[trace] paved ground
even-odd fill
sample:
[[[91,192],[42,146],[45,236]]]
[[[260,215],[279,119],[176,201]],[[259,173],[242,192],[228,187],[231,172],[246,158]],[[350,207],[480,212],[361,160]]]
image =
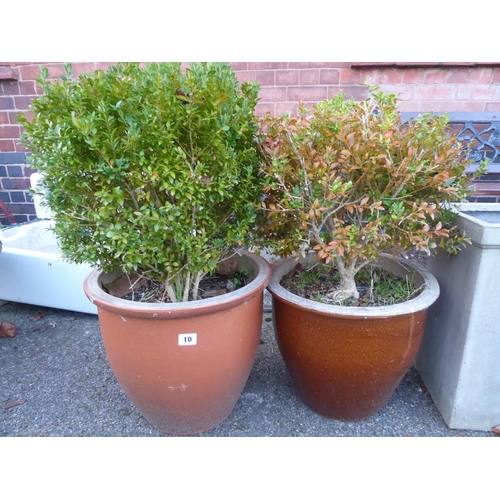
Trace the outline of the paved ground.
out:
[[[97,317],[93,315],[0,301],[0,322],[11,322],[17,326],[17,335],[12,338],[0,338],[0,436],[164,436],[151,426],[135,409],[121,389],[108,365],[100,336]],[[296,395],[279,353],[272,331],[271,313],[266,312],[264,316],[262,338],[254,366],[243,393],[230,416],[216,428],[199,436],[416,436],[495,436],[489,432],[451,430],[446,425],[425,389],[417,372],[412,367],[385,408],[368,420],[358,423],[346,423],[329,419],[316,414],[302,403]]]

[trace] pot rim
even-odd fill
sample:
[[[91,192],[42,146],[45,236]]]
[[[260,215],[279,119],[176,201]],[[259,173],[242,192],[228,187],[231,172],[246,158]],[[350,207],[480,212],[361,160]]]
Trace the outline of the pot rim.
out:
[[[190,317],[215,312],[233,307],[249,300],[254,296],[265,289],[271,278],[271,267],[265,259],[246,250],[237,250],[236,255],[253,261],[257,266],[257,273],[254,279],[248,284],[239,289],[223,295],[194,301],[171,303],[147,303],[137,302],[113,296],[104,291],[100,285],[102,276],[106,273],[99,269],[91,271],[85,279],[83,285],[85,293],[91,302],[100,308],[116,313],[126,311],[126,315],[138,317],[152,317],[156,319]]]
[[[327,304],[303,298],[290,292],[280,285],[280,281],[284,274],[298,262],[303,262],[317,255],[312,254],[306,258],[302,257],[298,259],[293,257],[276,264],[273,268],[273,273],[268,286],[269,293],[294,307],[305,310],[313,311],[319,314],[331,316],[337,316],[357,318],[361,317],[368,318],[382,318],[406,314],[411,314],[428,308],[438,299],[440,290],[437,279],[429,272],[415,264],[403,259],[384,254],[379,255],[379,261],[395,261],[413,270],[423,278],[423,291],[416,297],[408,301],[392,305],[376,307],[356,307]]]

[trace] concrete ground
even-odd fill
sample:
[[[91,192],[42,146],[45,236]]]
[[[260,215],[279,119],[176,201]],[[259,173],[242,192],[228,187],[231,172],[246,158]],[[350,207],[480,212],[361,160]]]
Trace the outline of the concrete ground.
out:
[[[121,389],[108,365],[100,335],[97,316],[11,302],[0,302],[0,322],[13,322],[17,329],[16,337],[0,338],[0,436],[165,436],[152,427],[138,412]],[[262,332],[262,340],[253,369],[244,390],[231,415],[216,428],[198,435],[202,437],[279,436],[283,437],[306,436],[312,437],[361,436],[445,436],[494,437],[494,433],[449,429],[438,412],[415,369],[411,368],[386,406],[376,415],[360,423],[339,422],[316,414],[301,402],[295,392],[280,355],[273,333],[270,309],[266,303]]]

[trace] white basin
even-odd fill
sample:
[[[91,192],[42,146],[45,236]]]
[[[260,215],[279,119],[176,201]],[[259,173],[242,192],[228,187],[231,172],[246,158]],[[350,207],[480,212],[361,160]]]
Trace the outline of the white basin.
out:
[[[2,250],[0,254],[0,299],[93,314],[97,314],[97,308],[88,300],[83,290],[83,280],[92,269],[91,265],[69,263],[63,259],[58,243],[51,229],[53,220],[43,219],[6,227],[0,231],[0,239],[2,243]]]

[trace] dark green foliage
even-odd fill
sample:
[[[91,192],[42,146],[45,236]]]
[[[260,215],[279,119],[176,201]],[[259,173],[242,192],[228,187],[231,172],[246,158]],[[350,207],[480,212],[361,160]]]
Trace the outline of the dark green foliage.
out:
[[[72,261],[96,264],[106,271],[119,268],[125,272],[137,271],[169,286],[171,299],[186,300],[188,291],[196,286],[203,274],[214,270],[219,262],[241,244],[255,220],[255,205],[263,191],[258,169],[260,160],[255,145],[257,126],[254,110],[257,102],[258,84],[239,84],[230,66],[224,63],[194,63],[183,74],[179,63],[151,63],[142,68],[137,64],[125,63],[71,80],[71,67],[67,65],[68,76],[51,84],[43,77],[38,81],[46,93],[32,104],[35,117],[30,124],[23,115],[20,121],[25,129],[22,141],[32,153],[31,164],[46,177],[43,185],[48,191],[46,203],[55,213],[55,232],[60,241],[63,255]]]

